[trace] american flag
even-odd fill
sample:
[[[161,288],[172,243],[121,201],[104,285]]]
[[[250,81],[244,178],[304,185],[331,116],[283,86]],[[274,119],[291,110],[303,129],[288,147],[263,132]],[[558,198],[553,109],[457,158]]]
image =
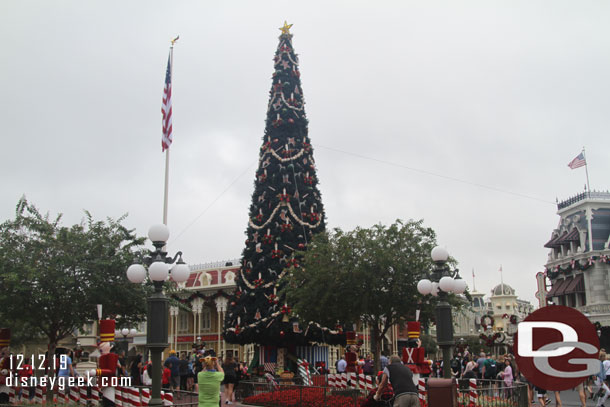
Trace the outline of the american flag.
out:
[[[162,132],[163,130],[162,139],[162,152],[169,148],[172,142],[172,106],[171,95],[172,91],[171,82],[172,71],[171,60],[171,53],[168,59],[162,105]]]
[[[586,165],[586,160],[583,152],[582,152],[572,160],[568,165],[571,169],[575,169]]]

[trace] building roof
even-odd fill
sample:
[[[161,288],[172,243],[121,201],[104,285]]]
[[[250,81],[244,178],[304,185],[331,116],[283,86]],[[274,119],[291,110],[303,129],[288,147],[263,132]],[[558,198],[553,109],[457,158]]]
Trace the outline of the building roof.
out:
[[[509,295],[515,295],[515,290],[507,284],[503,283],[496,286],[492,289],[492,296]]]
[[[569,284],[568,280],[566,279],[558,279],[553,282],[553,285],[551,289],[546,295],[548,297],[559,296],[558,292],[562,289],[564,285]]]

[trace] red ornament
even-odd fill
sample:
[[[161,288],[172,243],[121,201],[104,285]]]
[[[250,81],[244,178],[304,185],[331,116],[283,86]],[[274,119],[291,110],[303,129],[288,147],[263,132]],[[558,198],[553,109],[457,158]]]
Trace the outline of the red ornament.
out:
[[[294,124],[294,119],[290,118],[289,117],[288,121],[290,124]]]
[[[235,300],[234,302],[233,300],[231,303],[231,306],[235,306],[236,304]]]
[[[283,337],[284,337],[285,333],[283,330],[281,331],[280,332],[280,336]]]
[[[299,243],[297,247],[299,247],[297,248],[301,250],[305,249],[305,244],[301,243]]]
[[[311,212],[313,213],[308,214],[309,219],[313,222],[317,222],[319,219],[319,214],[315,212]]]

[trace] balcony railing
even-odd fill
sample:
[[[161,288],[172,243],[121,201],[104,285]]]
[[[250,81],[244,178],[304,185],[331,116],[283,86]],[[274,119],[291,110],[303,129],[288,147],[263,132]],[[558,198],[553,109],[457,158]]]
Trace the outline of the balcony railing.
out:
[[[567,199],[563,201],[557,203],[557,209],[560,210],[568,207],[574,204],[587,199],[593,199],[610,200],[610,192],[606,191],[585,191]]]

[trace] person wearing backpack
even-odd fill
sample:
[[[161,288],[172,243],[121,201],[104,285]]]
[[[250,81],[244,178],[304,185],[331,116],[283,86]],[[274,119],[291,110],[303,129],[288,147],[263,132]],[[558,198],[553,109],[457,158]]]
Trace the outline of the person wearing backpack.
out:
[[[484,379],[489,379],[487,380],[495,379],[497,374],[498,369],[497,368],[497,362],[493,359],[492,355],[487,355],[487,358],[484,363]]]
[[[497,384],[492,381],[496,378],[498,372],[497,363],[492,355],[488,354],[483,364],[483,379],[485,379],[482,386],[489,386],[490,391],[490,395],[497,396],[498,391]]]

